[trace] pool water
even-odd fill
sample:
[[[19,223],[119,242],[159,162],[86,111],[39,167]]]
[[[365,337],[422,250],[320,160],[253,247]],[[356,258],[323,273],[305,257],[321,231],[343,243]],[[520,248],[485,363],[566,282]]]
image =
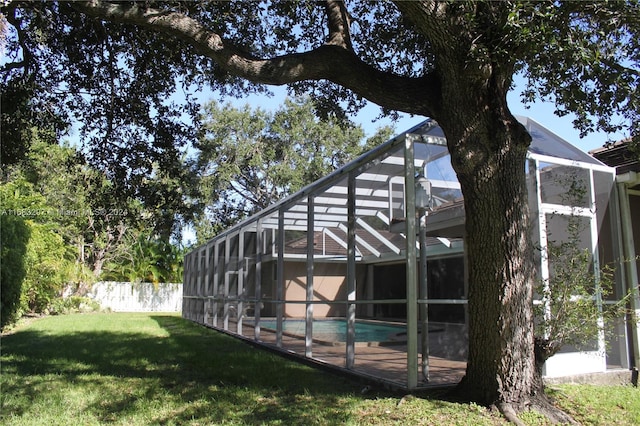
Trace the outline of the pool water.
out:
[[[406,333],[406,325],[361,321],[355,322],[355,342],[384,342],[390,340],[390,336],[399,333]],[[346,320],[322,319],[324,320],[314,320],[313,325],[313,339],[335,342],[346,342],[346,332],[347,324]],[[305,320],[301,319],[285,319],[283,322],[283,331],[289,334],[300,336],[305,336]],[[276,320],[260,320],[260,326],[269,329],[276,330],[277,324]]]

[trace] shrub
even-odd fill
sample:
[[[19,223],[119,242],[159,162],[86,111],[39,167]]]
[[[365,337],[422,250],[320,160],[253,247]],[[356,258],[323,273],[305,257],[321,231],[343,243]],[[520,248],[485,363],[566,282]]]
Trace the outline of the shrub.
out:
[[[62,237],[53,231],[49,226],[28,221],[31,231],[31,237],[27,247],[25,262],[26,266],[26,274],[22,288],[21,305],[24,310],[37,313],[43,313],[54,299],[61,296],[61,292],[68,279],[68,266],[69,260],[65,259],[66,248]]]
[[[0,330],[14,322],[19,317],[20,299],[22,289],[22,285],[26,274],[25,263],[25,257],[30,235],[29,227],[21,217],[2,213],[0,217],[0,234],[2,237],[0,260]]]
[[[71,296],[66,298],[57,298],[52,301],[47,309],[49,314],[56,315],[75,313],[83,313],[100,311],[100,304],[94,300],[86,297],[75,296]]]

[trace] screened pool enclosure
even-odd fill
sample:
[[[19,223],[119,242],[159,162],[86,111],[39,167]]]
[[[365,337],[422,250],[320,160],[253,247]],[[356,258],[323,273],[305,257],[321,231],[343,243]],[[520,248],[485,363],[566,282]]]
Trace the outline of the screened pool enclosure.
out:
[[[230,228],[188,254],[185,259],[183,316],[193,321],[305,359],[407,389],[459,382],[466,365],[467,337],[464,211],[460,186],[453,171],[442,131],[435,122],[427,120],[297,193]],[[554,268],[544,250],[550,239],[567,238],[567,218],[578,218],[581,244],[592,253],[592,266],[613,261],[616,255],[615,230],[608,205],[615,172],[534,122],[521,117],[533,138],[526,169],[529,184],[534,240],[541,249],[536,260],[541,280],[549,280]],[[590,349],[579,351],[569,349],[548,361],[546,375],[607,370],[608,366],[628,367],[624,337],[612,342],[605,356],[605,336],[595,336]],[[582,188],[568,198],[568,188]],[[620,333],[625,333],[624,324],[619,324]]]

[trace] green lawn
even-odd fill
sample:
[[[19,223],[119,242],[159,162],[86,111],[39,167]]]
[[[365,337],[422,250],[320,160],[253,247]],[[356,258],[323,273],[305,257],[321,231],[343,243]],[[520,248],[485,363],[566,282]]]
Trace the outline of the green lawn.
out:
[[[409,398],[382,392],[360,393],[363,384],[298,364],[184,320],[178,316],[161,314],[77,314],[42,318],[23,323],[2,338],[0,389],[0,423],[4,425],[85,425],[109,424],[136,425],[209,425],[213,424],[290,425],[405,425],[409,424],[438,425],[497,425],[506,424],[498,414],[476,405],[453,403],[429,394]],[[640,425],[640,389],[628,387],[560,386],[554,393],[560,403],[583,424]],[[526,415],[527,424],[544,424],[537,415]]]

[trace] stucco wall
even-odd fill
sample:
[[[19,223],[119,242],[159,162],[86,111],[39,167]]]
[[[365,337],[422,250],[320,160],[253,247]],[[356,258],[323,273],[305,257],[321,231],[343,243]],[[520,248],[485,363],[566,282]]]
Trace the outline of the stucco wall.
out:
[[[314,266],[314,301],[333,301],[346,299],[346,264],[334,263],[316,263]],[[288,262],[285,267],[285,289],[286,299],[291,300],[302,301],[306,300],[306,264],[302,263]],[[324,317],[341,316],[345,315],[345,309],[343,304],[336,305],[314,304],[314,317]],[[306,308],[305,304],[287,304],[285,310],[285,316],[290,317],[304,317]]]
[[[115,312],[181,312],[182,306],[182,283],[161,283],[154,286],[152,283],[101,282],[98,282],[93,285],[92,290],[88,296],[97,301],[103,309],[110,309]]]

